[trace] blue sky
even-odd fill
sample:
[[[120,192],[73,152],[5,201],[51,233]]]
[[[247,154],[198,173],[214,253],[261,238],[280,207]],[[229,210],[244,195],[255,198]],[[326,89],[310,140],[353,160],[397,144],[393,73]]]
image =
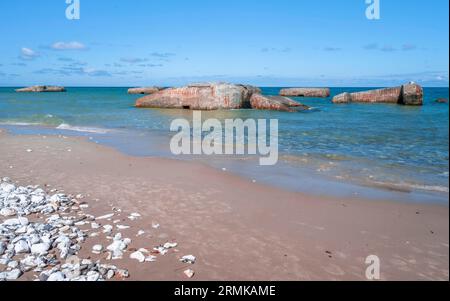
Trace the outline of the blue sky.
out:
[[[55,84],[69,86],[104,86],[181,85],[189,82],[218,80],[270,86],[390,86],[413,80],[427,86],[448,86],[449,60],[449,0],[380,0],[381,20],[368,20],[365,13],[367,6],[364,0],[190,0],[81,0],[81,20],[67,20],[65,12],[67,5],[64,0],[0,0],[0,86],[22,86],[36,84]]]

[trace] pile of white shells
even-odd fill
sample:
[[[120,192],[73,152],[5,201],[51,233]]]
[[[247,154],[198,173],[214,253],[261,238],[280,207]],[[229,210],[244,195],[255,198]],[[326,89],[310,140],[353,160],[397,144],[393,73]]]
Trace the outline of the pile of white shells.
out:
[[[80,207],[75,198],[60,193],[48,194],[42,189],[36,186],[18,187],[8,178],[2,178],[0,182],[0,230],[0,281],[19,279],[24,273],[32,273],[37,281],[98,281],[110,279],[116,275],[123,278],[128,277],[128,271],[119,269],[112,265],[103,264],[86,259],[80,259],[76,256],[80,250],[87,237],[86,233],[78,228],[78,225],[94,221],[95,217],[73,210]],[[107,248],[113,252],[113,256],[121,256],[121,252],[127,247],[128,242],[116,237],[113,244]]]

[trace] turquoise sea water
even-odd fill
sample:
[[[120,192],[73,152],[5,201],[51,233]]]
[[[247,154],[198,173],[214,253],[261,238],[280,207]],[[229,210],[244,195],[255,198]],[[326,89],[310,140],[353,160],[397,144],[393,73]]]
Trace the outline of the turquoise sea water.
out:
[[[425,88],[425,104],[422,108],[382,104],[360,104],[334,105],[327,99],[298,98],[297,100],[314,108],[306,113],[289,113],[247,110],[204,112],[204,118],[256,118],[279,119],[280,163],[274,167],[258,167],[254,159],[247,157],[231,158],[213,157],[194,158],[220,168],[225,166],[231,170],[252,178],[301,191],[324,194],[340,192],[344,195],[364,194],[370,191],[382,197],[389,197],[386,193],[395,193],[401,200],[448,202],[449,152],[449,105],[435,103],[436,98],[449,98],[449,88]],[[67,93],[19,94],[12,88],[0,88],[0,126],[14,133],[62,133],[77,135],[86,135],[99,142],[114,146],[120,150],[135,155],[169,156],[169,138],[174,134],[169,132],[170,123],[173,119],[181,117],[191,119],[191,111],[137,109],[132,105],[139,96],[127,94],[127,88],[68,88]],[[332,88],[332,95],[347,91],[360,91],[368,88]],[[263,94],[277,95],[281,88],[263,88]]]

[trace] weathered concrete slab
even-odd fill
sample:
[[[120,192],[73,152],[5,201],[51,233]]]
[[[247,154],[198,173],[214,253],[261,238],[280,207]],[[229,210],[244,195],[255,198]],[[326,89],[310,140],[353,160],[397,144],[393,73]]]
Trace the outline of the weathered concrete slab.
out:
[[[163,90],[163,88],[159,87],[141,87],[137,88],[132,88],[128,89],[128,94],[151,94],[161,91],[159,90]]]
[[[280,91],[280,95],[282,96],[297,97],[303,97],[322,98],[326,98],[330,96],[330,89],[328,88],[286,88],[288,89],[283,89]]]
[[[18,89],[15,90],[15,91],[20,93],[27,92],[33,92],[37,93],[44,92],[66,92],[66,90],[64,87],[52,86],[33,86],[24,88]]]
[[[333,103],[349,103],[353,102],[358,103],[387,103],[407,105],[423,105],[423,91],[422,87],[414,83],[410,83],[397,87],[371,90],[353,93],[343,93],[338,95],[333,98]]]

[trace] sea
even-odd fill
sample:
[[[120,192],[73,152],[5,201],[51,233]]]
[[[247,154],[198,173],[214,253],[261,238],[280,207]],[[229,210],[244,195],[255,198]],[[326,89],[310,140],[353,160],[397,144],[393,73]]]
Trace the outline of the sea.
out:
[[[1,87],[0,92],[0,127],[15,135],[31,135],[40,134],[51,135],[82,136],[96,143],[107,145],[129,155],[171,158],[179,160],[193,160],[242,177],[253,183],[262,183],[312,195],[349,198],[362,198],[375,201],[392,200],[403,202],[449,204],[449,105],[435,102],[440,98],[449,98],[449,88],[424,88],[424,106],[413,107],[390,104],[332,104],[331,98],[293,98],[312,109],[296,113],[248,110],[215,111],[203,112],[203,118],[230,119],[278,119],[279,162],[274,166],[260,166],[256,157],[248,155],[230,156],[175,156],[170,151],[170,140],[176,133],[169,131],[172,121],[179,118],[192,119],[192,112],[188,110],[138,109],[134,107],[135,101],[142,95],[127,95],[127,87],[68,87],[66,93],[14,93],[15,87]],[[365,87],[353,88],[331,88],[332,96],[345,92],[353,92],[374,89]],[[262,87],[263,95],[278,95],[281,87]]]

